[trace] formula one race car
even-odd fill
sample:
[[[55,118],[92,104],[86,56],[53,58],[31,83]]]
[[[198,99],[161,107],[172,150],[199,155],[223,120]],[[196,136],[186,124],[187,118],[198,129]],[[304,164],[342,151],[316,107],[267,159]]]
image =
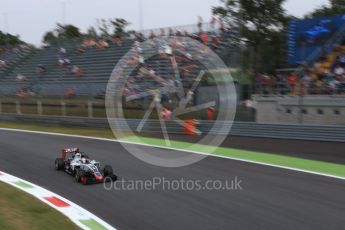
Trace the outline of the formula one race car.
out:
[[[113,172],[112,166],[107,165],[106,164],[102,170],[100,163],[94,160],[90,160],[88,156],[83,153],[79,151],[79,148],[63,148],[61,154],[61,158],[57,158],[55,161],[55,170],[63,170],[69,174],[75,177],[76,182],[80,182],[85,185],[91,183],[95,183],[108,182],[117,180],[117,176]]]

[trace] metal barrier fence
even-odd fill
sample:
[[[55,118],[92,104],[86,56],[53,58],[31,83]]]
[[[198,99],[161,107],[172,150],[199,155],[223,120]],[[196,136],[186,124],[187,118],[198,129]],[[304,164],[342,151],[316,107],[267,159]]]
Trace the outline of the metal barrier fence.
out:
[[[345,82],[340,82],[333,87],[327,84],[321,85],[305,84],[300,81],[293,85],[292,85],[287,82],[280,82],[272,81],[270,82],[261,83],[257,82],[255,84],[255,94],[260,95],[339,95],[345,93]]]
[[[106,118],[106,111],[104,99],[76,98],[69,98],[64,99],[52,98],[10,98],[0,97],[0,114],[40,116],[84,117],[91,118]],[[142,108],[144,104],[141,102],[133,102],[124,104],[124,109],[125,117],[131,119],[138,119],[143,117],[145,112]],[[255,121],[254,112],[252,108],[248,108],[243,105],[238,105],[236,117],[236,121]],[[206,119],[206,114],[201,113],[196,119]],[[156,119],[157,114],[153,113],[152,119]]]
[[[299,140],[327,141],[338,142],[345,142],[345,126],[324,126],[302,125],[272,124],[262,124],[251,122],[234,122],[230,133],[213,133],[213,134],[251,137],[266,138],[292,139]],[[107,119],[101,118],[88,118],[66,117],[44,116],[36,116],[0,114],[0,120],[30,122],[36,122],[42,124],[51,124],[69,126],[100,128],[110,128]],[[159,121],[153,120],[149,120],[143,128],[143,131],[154,132],[161,132]],[[179,134],[183,134],[183,127],[173,122],[168,122],[167,125],[168,132]],[[199,121],[198,127],[202,133],[207,133],[213,125],[213,122],[205,121]],[[125,121],[123,120],[130,129],[135,130],[141,120],[135,119],[128,119]]]

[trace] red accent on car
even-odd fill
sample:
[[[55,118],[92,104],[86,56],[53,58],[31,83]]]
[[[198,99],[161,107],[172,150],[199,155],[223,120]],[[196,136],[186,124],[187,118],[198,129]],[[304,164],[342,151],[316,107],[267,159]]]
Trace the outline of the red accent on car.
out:
[[[64,161],[66,158],[66,154],[67,154],[65,150],[66,149],[63,149],[61,155],[61,157]]]
[[[102,181],[104,179],[102,175],[101,176],[97,176],[94,174],[95,179],[98,181]]]
[[[86,177],[82,177],[81,180],[82,185],[83,184],[87,184],[87,178]]]
[[[68,207],[71,205],[58,198],[54,196],[51,197],[44,197],[44,199],[56,206],[59,207]]]

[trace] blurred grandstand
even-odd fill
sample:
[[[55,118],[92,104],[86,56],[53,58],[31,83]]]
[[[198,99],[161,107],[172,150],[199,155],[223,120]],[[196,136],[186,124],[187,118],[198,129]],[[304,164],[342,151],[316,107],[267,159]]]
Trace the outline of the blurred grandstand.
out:
[[[104,98],[107,84],[114,67],[127,52],[133,51],[134,55],[130,60],[126,60],[126,65],[133,65],[154,73],[155,79],[150,78],[150,74],[146,77],[140,77],[144,73],[137,68],[126,89],[127,95],[139,94],[146,90],[155,88],[157,83],[168,85],[181,84],[186,87],[190,87],[193,81],[198,75],[203,66],[196,60],[203,56],[206,51],[201,49],[179,55],[173,54],[173,59],[169,58],[169,52],[173,52],[174,44],[179,44],[179,38],[187,37],[206,45],[219,55],[231,49],[239,49],[238,42],[233,42],[232,35],[221,23],[217,24],[202,23],[204,25],[191,25],[172,28],[162,28],[139,32],[131,32],[99,37],[84,36],[72,39],[60,39],[45,45],[39,49],[25,45],[25,49],[14,52],[19,46],[5,46],[2,52],[3,70],[0,77],[1,83],[0,91],[1,97],[1,108],[3,113],[51,115],[96,116],[105,117],[105,111]],[[172,44],[155,43],[155,37],[174,37]],[[207,76],[200,81],[201,86],[214,86],[215,81]],[[141,109],[147,105],[142,101],[125,104],[129,107]],[[188,96],[193,97],[194,102],[206,96],[197,95],[197,88],[195,92],[190,92]],[[143,42],[150,39],[154,44],[150,47],[144,47]],[[150,58],[144,60],[142,50],[152,50],[144,54]],[[174,62],[178,63],[178,73],[175,72]],[[240,52],[234,52],[233,60]],[[150,56],[150,52],[159,54]],[[138,117],[142,116],[140,112],[137,112]],[[173,101],[169,97],[167,101]],[[61,112],[53,112],[57,109]]]
[[[206,44],[219,53],[228,45],[227,38],[230,35],[225,31],[216,30],[208,32],[195,32],[199,28],[195,25],[193,26],[183,27],[177,29],[183,29],[183,33],[176,29],[166,28],[159,29],[158,31],[152,30],[149,32],[137,33],[120,37],[116,36],[103,38],[93,38],[87,37],[79,39],[60,41],[56,44],[50,44],[41,49],[37,49],[32,47],[28,47],[23,51],[16,51],[19,47],[5,47],[1,53],[1,60],[7,63],[1,69],[0,75],[1,83],[1,95],[6,96],[17,96],[21,97],[36,96],[55,97],[72,96],[101,97],[105,91],[106,84],[113,69],[117,63],[128,51],[134,47],[140,47],[140,42],[159,36],[189,36]],[[154,60],[148,61],[147,65],[161,75],[167,77],[172,73],[166,63]],[[182,75],[192,72],[196,73],[196,66],[191,64],[180,69]],[[186,32],[190,30],[195,33]]]
[[[131,50],[137,50],[135,57],[128,62],[142,66],[148,71],[152,71],[167,83],[175,73],[171,62],[162,55],[155,55],[144,61],[141,53],[143,41],[165,36],[189,37],[206,45],[219,55],[234,73],[240,100],[239,106],[245,110],[238,110],[240,120],[254,121],[254,108],[257,103],[252,102],[261,96],[273,98],[277,96],[290,96],[298,98],[309,95],[341,95],[345,93],[345,22],[345,16],[332,16],[300,20],[294,19],[285,27],[288,47],[286,60],[285,64],[272,64],[272,60],[260,60],[261,65],[257,64],[257,58],[266,56],[255,53],[261,51],[253,48],[256,44],[240,35],[243,31],[242,27],[229,27],[225,20],[212,17],[210,23],[199,22],[198,24],[168,28],[161,28],[142,31],[121,31],[121,33],[107,34],[93,36],[86,34],[72,38],[62,38],[46,44],[41,49],[22,43],[15,45],[4,45],[0,47],[0,81],[1,109],[3,113],[15,113],[20,114],[27,109],[32,114],[90,116],[105,116],[104,107],[104,97],[108,80],[115,66],[125,54]],[[195,78],[203,67],[193,59],[193,55],[201,55],[197,53],[187,54],[183,57],[176,57],[179,63],[178,73],[181,78],[181,84],[186,86],[191,85],[191,79]],[[127,94],[140,93],[141,88],[149,88],[153,85],[148,78],[133,78],[131,83],[126,90]],[[75,113],[66,112],[66,101],[71,99],[78,101],[74,107]],[[163,54],[173,47],[157,44],[156,51]],[[59,112],[42,111],[42,102],[47,107],[62,107]],[[299,114],[306,111],[303,107],[303,99],[298,99],[297,109]],[[204,86],[212,86],[212,80],[206,78],[200,83]],[[142,108],[146,106],[141,104],[133,107]],[[269,119],[270,122],[285,120]],[[273,66],[279,67],[272,71]],[[140,74],[139,68],[135,74]],[[81,106],[84,111],[80,113]],[[265,64],[270,68],[264,68]],[[261,113],[258,117],[264,117]],[[31,106],[35,108],[26,109]]]

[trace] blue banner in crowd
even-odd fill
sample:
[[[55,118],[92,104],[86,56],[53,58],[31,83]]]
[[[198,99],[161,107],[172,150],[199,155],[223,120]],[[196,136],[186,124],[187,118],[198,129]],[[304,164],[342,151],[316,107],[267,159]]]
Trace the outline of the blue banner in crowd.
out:
[[[325,43],[343,26],[345,25],[345,15],[338,15],[336,16],[319,18],[302,20],[291,20],[289,24],[288,43],[288,61],[290,65],[294,65],[299,64],[305,61],[310,61],[313,57],[310,55],[317,49],[322,48]]]

